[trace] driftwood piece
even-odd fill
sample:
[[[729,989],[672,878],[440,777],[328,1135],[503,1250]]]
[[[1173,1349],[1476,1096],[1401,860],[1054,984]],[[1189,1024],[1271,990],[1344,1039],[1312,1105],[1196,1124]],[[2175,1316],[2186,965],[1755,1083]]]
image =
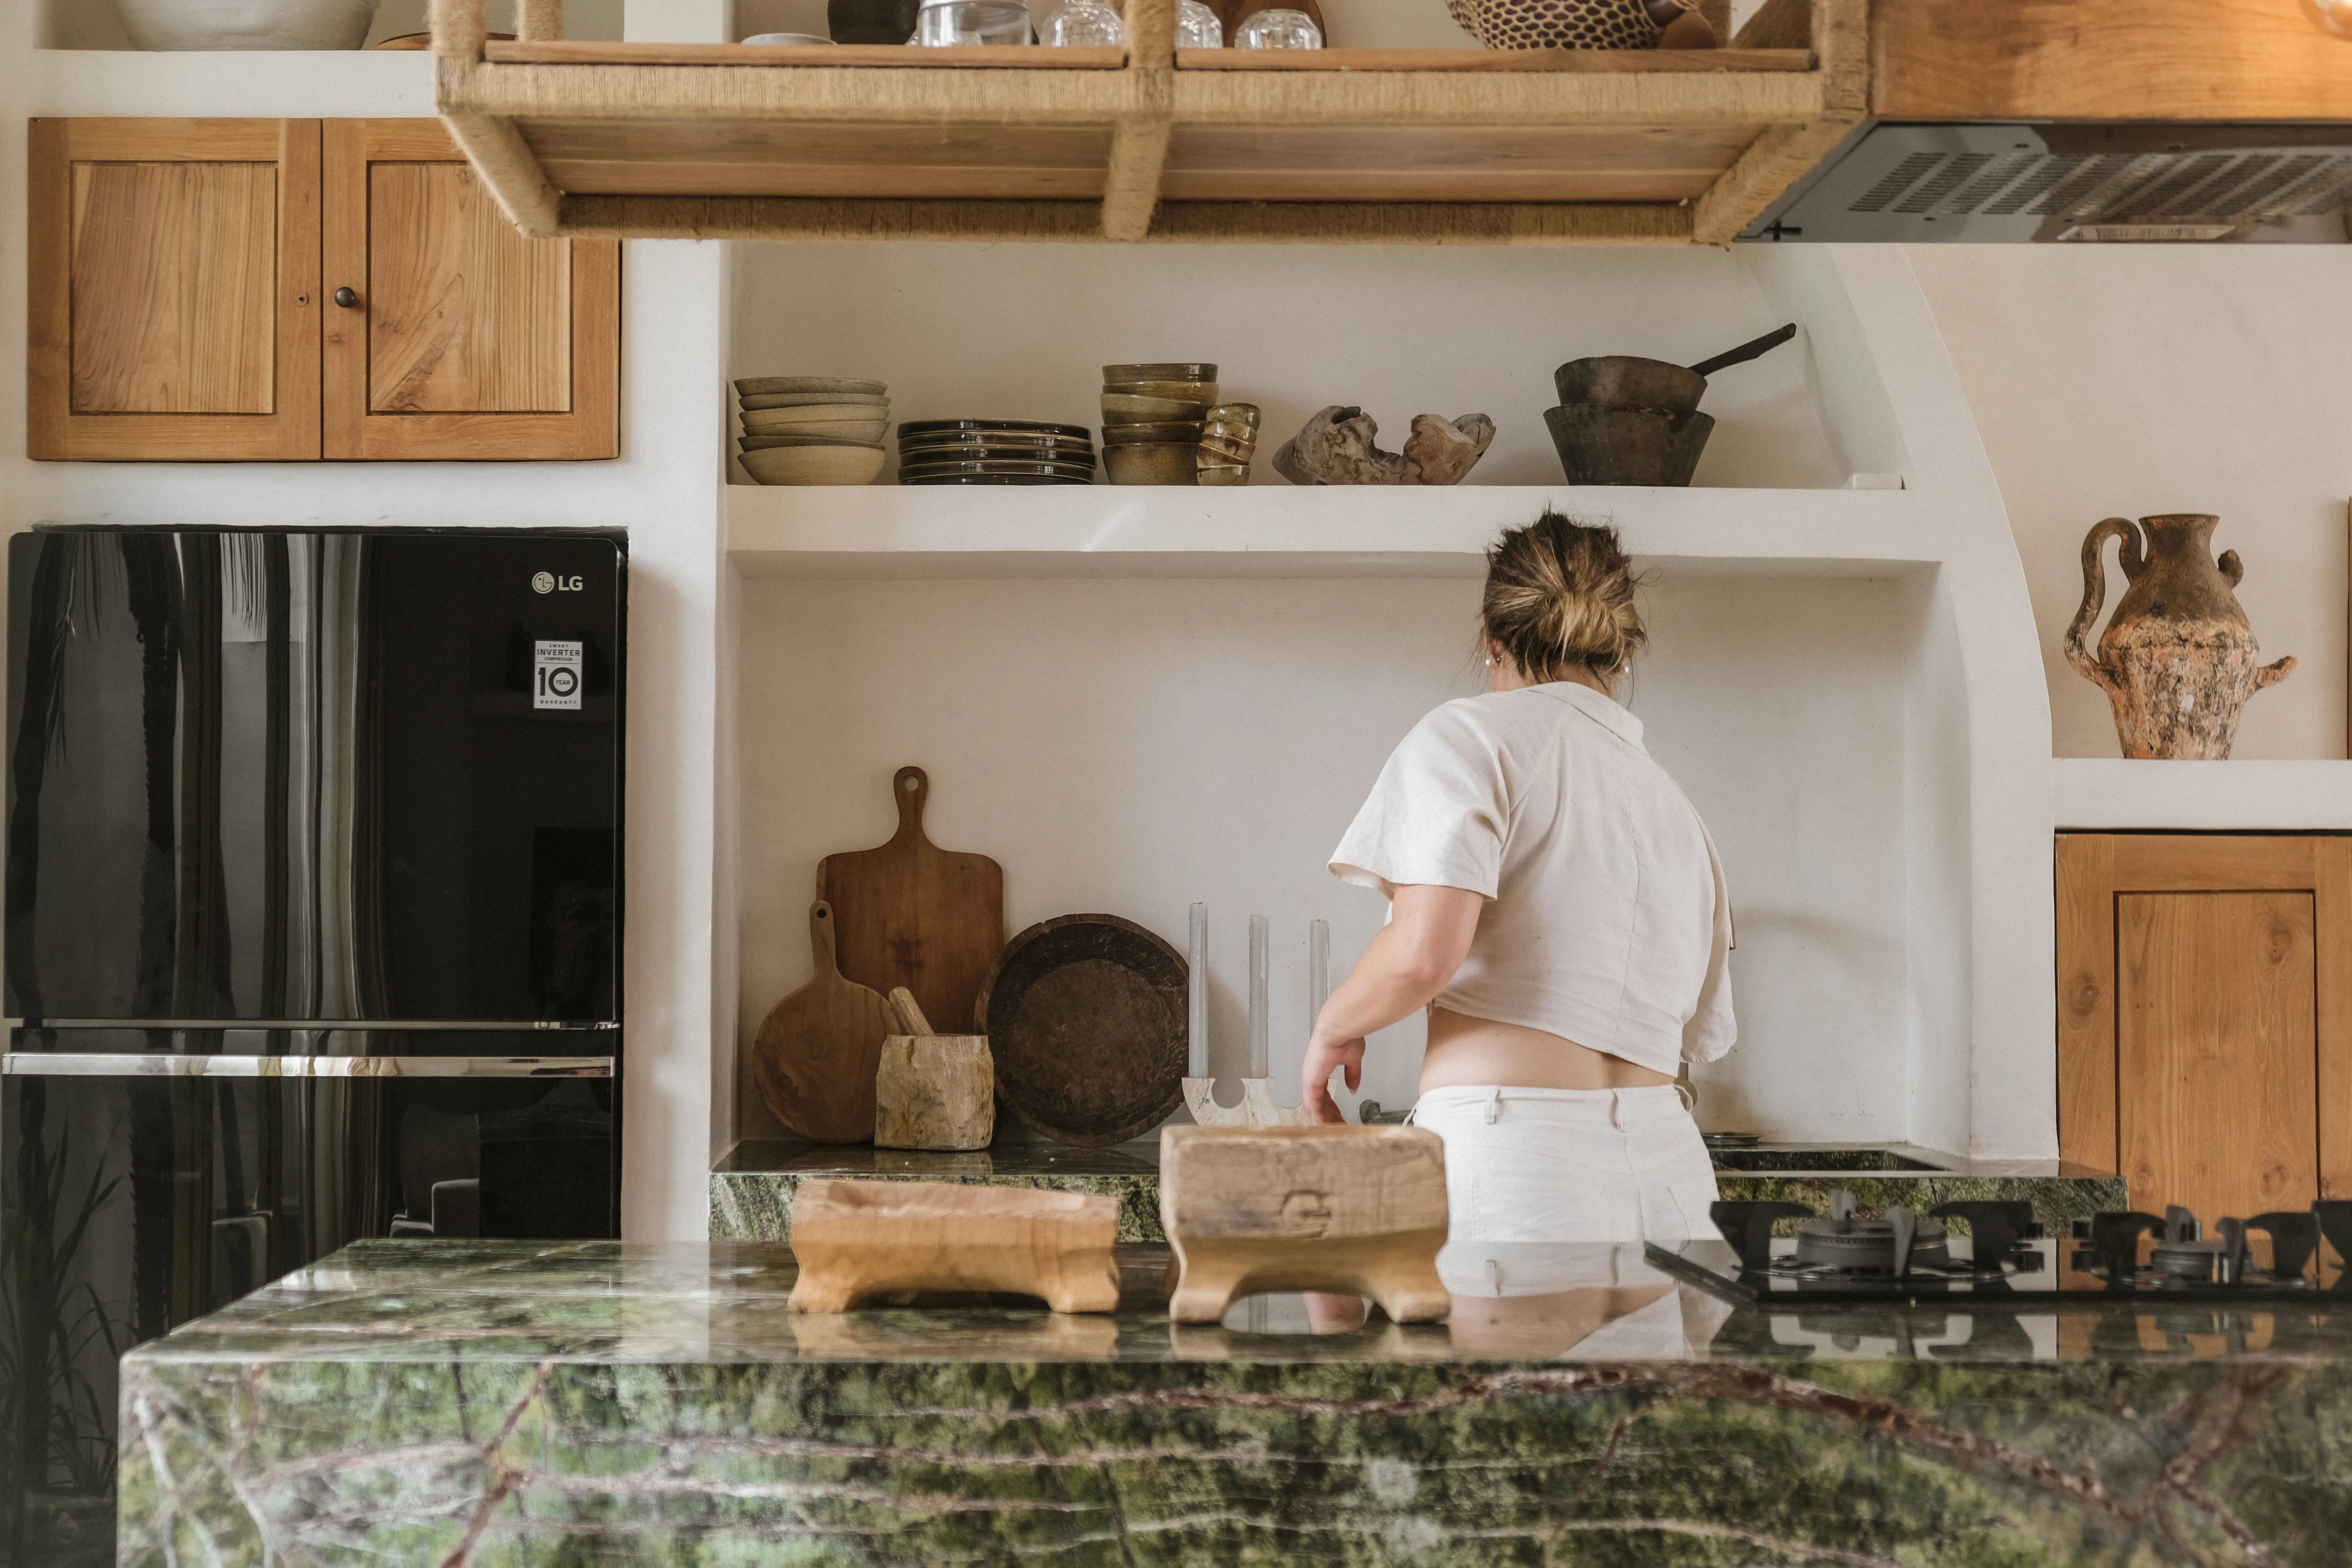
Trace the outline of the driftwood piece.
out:
[[[1443,1321],[1451,1300],[1434,1264],[1449,1227],[1442,1143],[1433,1133],[1410,1127],[1192,1127],[1163,1129],[1161,1145],[1161,1218],[1179,1269],[1169,1312],[1177,1322],[1218,1322],[1237,1298],[1272,1290],[1324,1290],[1370,1296],[1397,1322]]]
[[[2254,692],[2284,679],[2296,666],[2292,657],[2260,666],[2257,638],[2233,591],[2242,577],[2243,567],[2234,550],[2212,558],[2210,541],[2219,517],[2208,514],[2165,514],[2142,518],[2137,527],[2123,517],[2104,520],[2088,531],[2082,550],[2084,597],[2062,642],[2070,665],[2110,697],[2124,756],[2137,759],[2227,760],[2245,704]],[[2120,539],[2119,563],[2128,584],[2093,656],[2084,640],[2105,600],[2104,546],[2109,538]]]
[[[1276,469],[1294,484],[1453,485],[1465,476],[1493,441],[1496,427],[1486,415],[1469,415],[1449,422],[1433,415],[1416,416],[1402,454],[1385,452],[1376,445],[1378,424],[1357,405],[1329,405],[1318,411],[1274,457]]]
[[[1118,1305],[1120,1286],[1112,1251],[1118,1230],[1118,1203],[1107,1195],[936,1183],[828,1181],[803,1181],[795,1194],[791,1215],[792,1247],[801,1271],[789,1302],[795,1312],[837,1312],[880,1297],[923,1290],[1010,1293],[1040,1297],[1055,1311],[1111,1311]]]
[[[960,1152],[985,1148],[992,1140],[994,1121],[993,1064],[987,1038],[982,1036],[944,1036],[934,1033],[910,991],[898,986],[888,995],[906,1033],[885,1038],[877,1075],[874,1140],[877,1147]]]

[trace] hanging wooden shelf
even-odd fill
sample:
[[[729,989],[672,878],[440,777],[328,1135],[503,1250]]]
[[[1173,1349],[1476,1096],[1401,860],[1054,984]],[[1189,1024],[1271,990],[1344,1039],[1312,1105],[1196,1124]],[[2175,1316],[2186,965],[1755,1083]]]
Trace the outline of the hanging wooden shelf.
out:
[[[487,43],[483,0],[434,0],[438,112],[509,216],[528,234],[546,237],[1559,244],[1727,243],[1865,116],[1868,0],[1777,0],[1767,41],[1804,46],[1693,51],[1177,51],[1171,0],[1127,0],[1128,49],[769,47],[560,41],[560,0],[522,0],[519,42]]]

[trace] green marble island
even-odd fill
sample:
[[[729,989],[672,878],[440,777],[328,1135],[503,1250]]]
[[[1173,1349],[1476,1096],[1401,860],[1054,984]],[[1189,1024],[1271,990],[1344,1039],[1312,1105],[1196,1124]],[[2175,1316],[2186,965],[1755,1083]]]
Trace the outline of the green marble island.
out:
[[[791,1253],[777,1244],[530,1243],[366,1241],[130,1354],[123,1364],[120,1558],[121,1564],[746,1565],[787,1564],[1554,1564],[1966,1568],[2343,1563],[2352,1559],[2352,1310],[2306,1306],[2156,1310],[2136,1302],[2000,1308],[1738,1309],[1651,1271],[1631,1247],[1495,1248],[1463,1268],[1450,1324],[1309,1332],[1298,1297],[1241,1303],[1223,1327],[1171,1327],[1160,1302],[1163,1248],[1122,1248],[1127,1302],[1116,1315],[1062,1317],[1000,1300],[925,1303],[827,1317],[790,1313]]]

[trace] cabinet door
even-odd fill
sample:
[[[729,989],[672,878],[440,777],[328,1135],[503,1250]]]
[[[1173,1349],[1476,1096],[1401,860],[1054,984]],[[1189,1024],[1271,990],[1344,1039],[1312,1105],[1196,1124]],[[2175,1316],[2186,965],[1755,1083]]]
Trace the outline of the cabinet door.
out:
[[[27,450],[35,459],[312,459],[320,455],[318,121],[35,119],[29,139]]]
[[[436,121],[361,120],[326,121],[324,163],[325,456],[330,458],[531,459],[613,458],[618,455],[618,242],[526,239],[511,226]]]
[[[2062,1158],[2123,1173],[2140,1210],[2181,1203],[2206,1220],[2305,1206],[2315,1197],[2352,1196],[2352,839],[2309,837],[2064,834],[2057,842],[2060,1141]]]

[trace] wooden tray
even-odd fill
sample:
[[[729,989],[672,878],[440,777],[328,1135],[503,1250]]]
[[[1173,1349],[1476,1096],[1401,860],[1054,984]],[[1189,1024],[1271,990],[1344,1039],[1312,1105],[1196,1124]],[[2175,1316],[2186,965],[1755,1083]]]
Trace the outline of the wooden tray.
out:
[[[1181,1080],[1188,1063],[1188,965],[1180,952],[1141,926],[1110,914],[1072,914],[1040,922],[1009,942],[981,991],[978,1007],[994,1057],[998,1100],[1031,1127],[1064,1143],[1092,1147],[1126,1142],[1160,1125],[1181,1102]]]

